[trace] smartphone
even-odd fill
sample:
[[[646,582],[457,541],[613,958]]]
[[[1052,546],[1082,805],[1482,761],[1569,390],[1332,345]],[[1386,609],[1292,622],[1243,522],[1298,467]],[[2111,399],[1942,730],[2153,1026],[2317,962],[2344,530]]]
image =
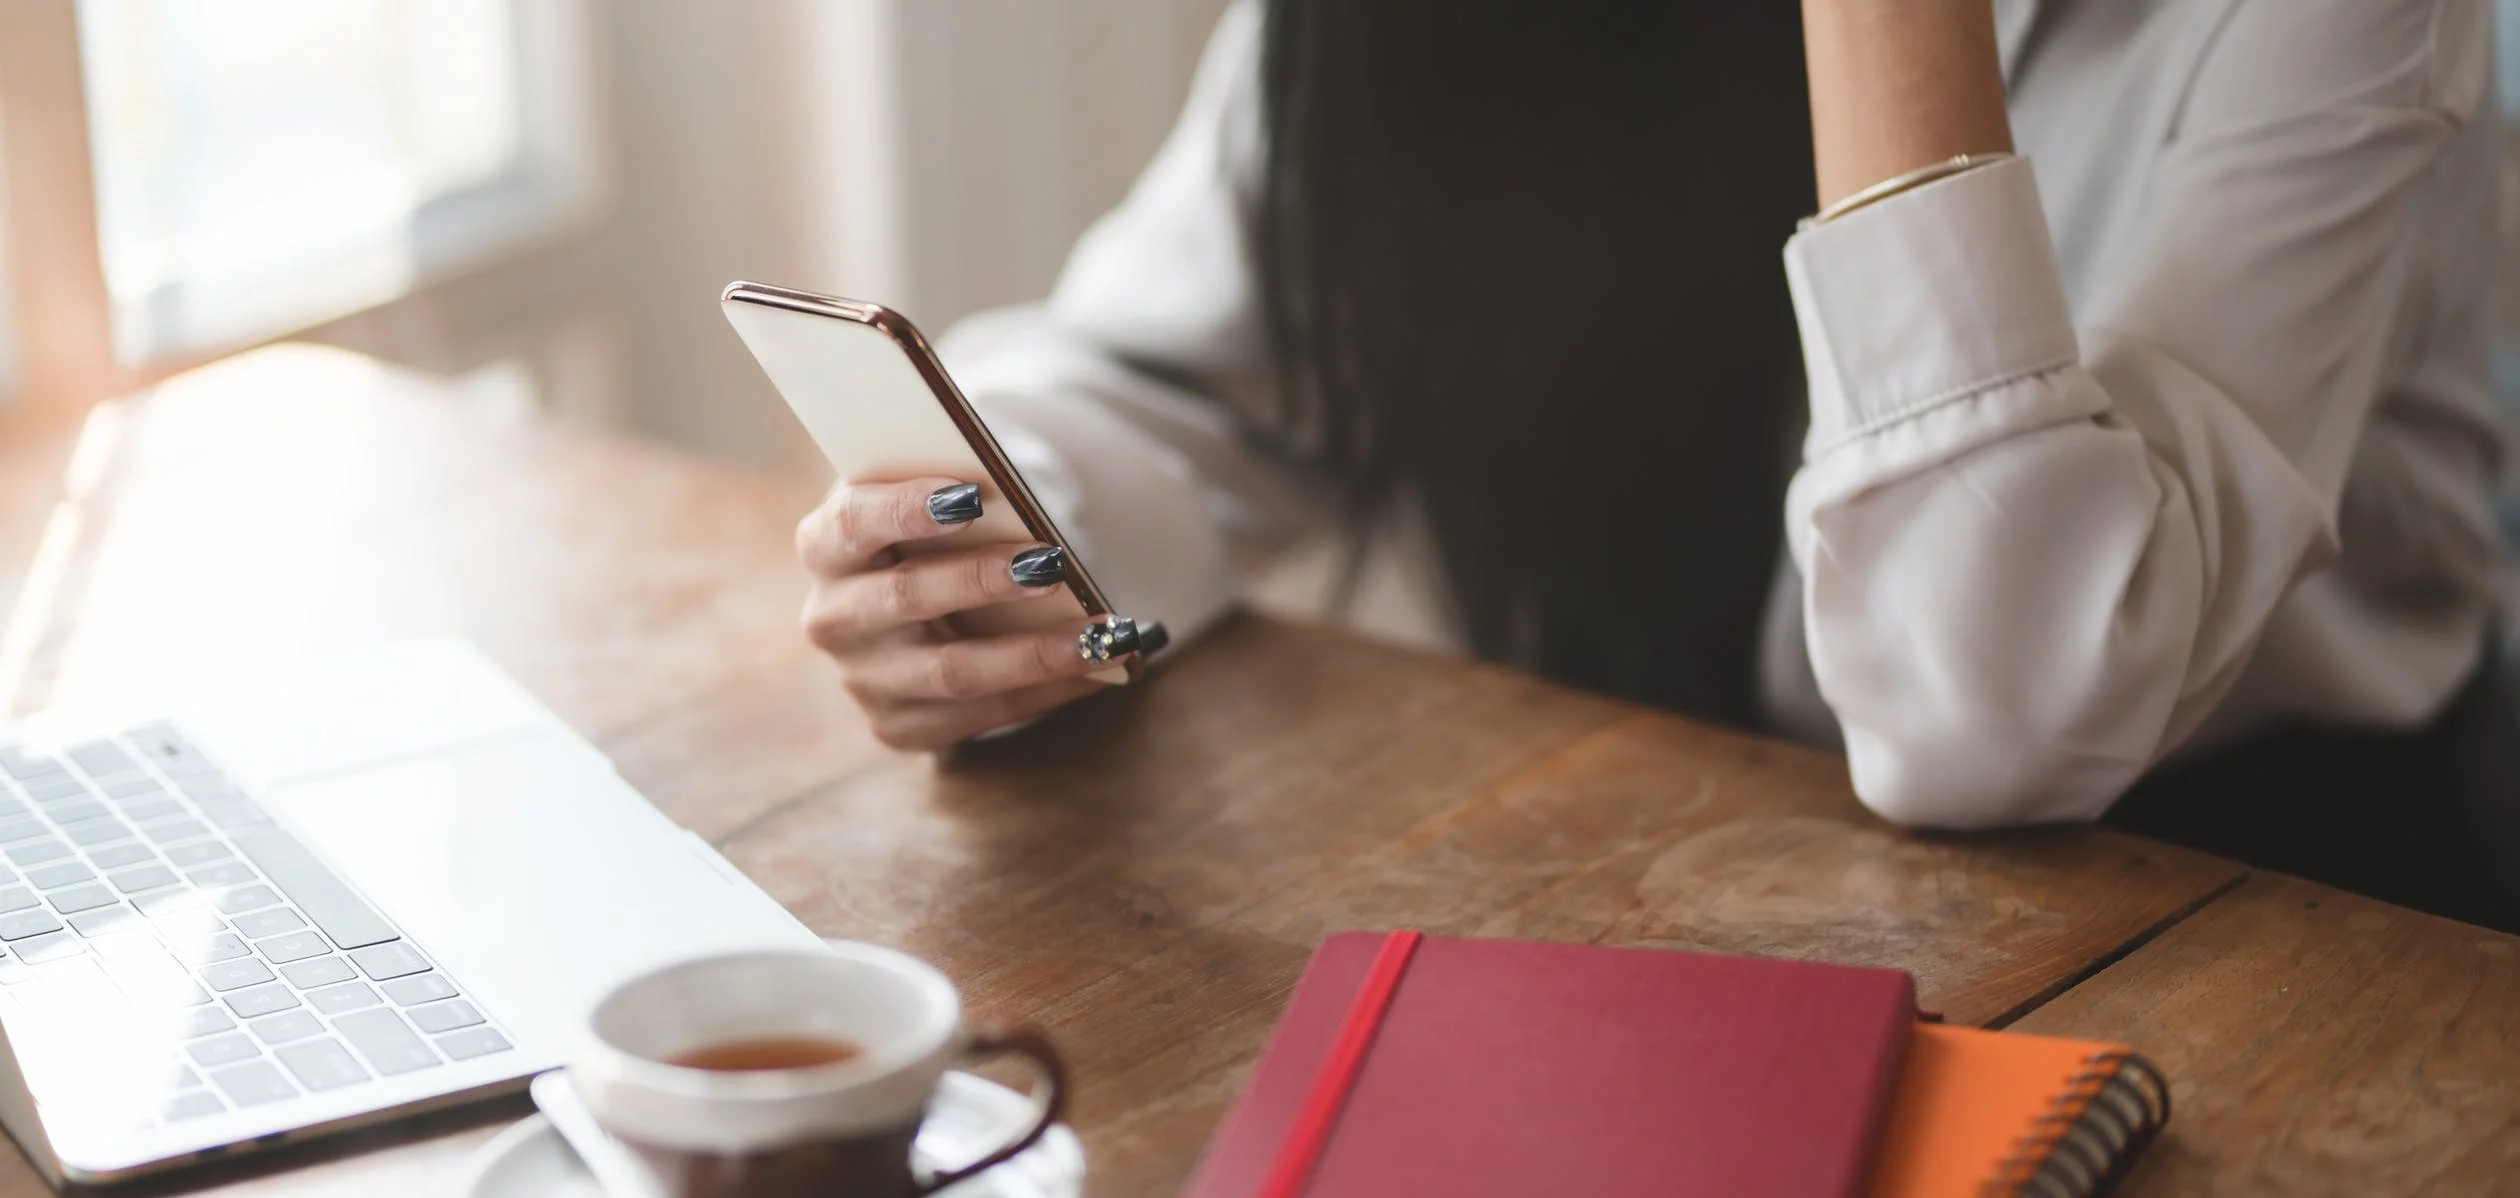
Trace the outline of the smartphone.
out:
[[[1068,543],[973,407],[956,387],[925,339],[905,317],[880,305],[738,280],[723,290],[720,303],[729,321],[842,481],[877,484],[940,475],[980,485],[984,514],[961,532],[900,546],[903,554],[915,555],[992,542],[1034,541],[1066,550],[1065,595],[1034,598],[958,614],[949,621],[956,632],[972,636],[999,635],[1062,626],[1074,628],[1113,613],[1084,561]],[[1135,677],[1142,665],[1136,655],[1091,676],[1115,684]]]

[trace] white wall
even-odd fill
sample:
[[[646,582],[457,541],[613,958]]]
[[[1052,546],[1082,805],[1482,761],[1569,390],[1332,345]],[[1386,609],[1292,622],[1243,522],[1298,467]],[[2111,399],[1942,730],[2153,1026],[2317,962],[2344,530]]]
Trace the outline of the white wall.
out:
[[[639,428],[730,457],[772,461],[795,452],[789,419],[714,309],[717,288],[736,276],[876,300],[900,308],[933,333],[977,308],[1039,297],[1082,227],[1117,201],[1169,126],[1222,0],[754,0],[738,5],[692,4],[685,0],[613,0],[609,24],[620,253],[614,292],[625,418]]]
[[[647,434],[737,461],[811,468],[811,448],[716,309],[724,283],[743,278],[887,302],[935,333],[977,308],[1040,297],[1079,231],[1121,196],[1174,118],[1207,33],[1227,0],[597,0],[589,29],[605,195],[599,219],[563,242],[315,330],[309,335],[453,376],[529,380],[542,405],[571,420]]]

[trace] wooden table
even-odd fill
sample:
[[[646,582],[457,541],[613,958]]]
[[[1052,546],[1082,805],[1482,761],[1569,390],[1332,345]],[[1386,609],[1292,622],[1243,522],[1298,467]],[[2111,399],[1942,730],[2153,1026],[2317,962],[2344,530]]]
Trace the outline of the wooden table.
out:
[[[1902,835],[1860,810],[1837,759],[1632,708],[1500,670],[1376,647],[1324,630],[1250,617],[1191,647],[1149,681],[943,763],[886,753],[866,738],[826,667],[797,636],[789,532],[816,487],[697,462],[624,441],[476,412],[451,393],[344,354],[286,347],[233,360],[125,407],[96,493],[75,523],[78,569],[0,574],[23,610],[50,610],[39,637],[20,633],[26,693],[73,702],[137,683],[203,683],[384,637],[448,631],[471,637],[615,759],[629,779],[823,933],[894,943],[933,960],[962,982],[978,1012],[1044,1024],[1072,1057],[1095,1194],[1169,1194],[1187,1175],[1315,942],[1337,929],[1410,926],[1438,932],[1709,949],[1895,966],[1915,973],[1924,1003],[1956,1021],[2133,1040],[2156,1053],[2178,1084],[2181,1117],[2141,1192],[2261,1192],[2269,1181],[2392,1188],[2404,1176],[2471,1193],[2513,1164],[2520,1016],[2513,942],[2166,847],[2085,828],[1988,837]],[[506,1101],[151,1186],[259,1194],[442,1190],[519,1102]],[[0,551],[46,526],[15,479],[0,496]],[[14,1158],[0,1161],[0,1198],[42,1191]]]

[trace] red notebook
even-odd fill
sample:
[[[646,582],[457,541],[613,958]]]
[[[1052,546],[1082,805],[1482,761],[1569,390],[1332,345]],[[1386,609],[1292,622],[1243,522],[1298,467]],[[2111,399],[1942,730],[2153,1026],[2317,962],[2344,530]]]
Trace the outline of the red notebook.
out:
[[[1188,1192],[1198,1198],[1345,1198],[1423,1193],[1460,1197],[1553,1194],[1814,1198],[1859,1195],[1916,1015],[1912,980],[1904,972],[1667,951],[1391,934],[1335,935],[1316,952],[1241,1098],[1218,1133]]]

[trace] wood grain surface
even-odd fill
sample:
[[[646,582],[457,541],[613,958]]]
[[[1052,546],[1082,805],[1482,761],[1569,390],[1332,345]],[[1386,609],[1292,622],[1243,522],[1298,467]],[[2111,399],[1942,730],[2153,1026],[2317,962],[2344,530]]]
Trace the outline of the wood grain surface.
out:
[[[2035,1008],[2166,926],[2165,944],[2243,876],[2231,864],[2084,828],[1968,838],[1895,832],[1856,805],[1838,759],[1629,707],[1498,669],[1371,645],[1328,631],[1254,617],[1228,624],[1140,684],[938,761],[876,747],[795,625],[802,584],[788,553],[792,526],[819,488],[473,408],[459,393],[339,352],[281,348],[190,375],[134,408],[115,457],[115,485],[32,660],[42,695],[70,703],[139,686],[194,690],[246,671],[390,637],[448,632],[472,638],[616,761],[628,779],[822,932],[908,947],[952,973],[983,1017],[1045,1026],[1073,1058],[1095,1195],[1169,1194],[1187,1174],[1316,942],[1338,929],[1411,926],[1439,932],[1740,952],[1896,966],[1916,973],[1924,1003],[1961,1022],[2002,1022]],[[478,1144],[522,1109],[512,1101],[154,1183],[151,1190],[248,1194],[419,1193],[451,1185]],[[12,1156],[0,1162],[0,1198],[42,1192]]]
[[[2520,1193],[2520,938],[2406,910],[2292,878],[2262,874],[2019,1022],[2017,1030],[2132,1043],[2160,1066],[2172,1083],[2174,1119],[2130,1179],[2129,1195],[2385,1194],[2500,1195]]]
[[[941,766],[907,762],[856,774],[726,838],[729,857],[821,931],[904,946],[943,965],[987,1014],[1046,1025],[1074,1059],[1080,1087],[1076,1118],[1094,1164],[1096,1194],[1161,1194],[1177,1189],[1241,1081],[1314,944],[1335,930],[1408,926],[1435,932],[1755,953],[1903,967],[1917,973],[1923,1003],[1960,1021],[1992,1021],[2037,1000],[2240,876],[2234,866],[2090,831],[1997,838],[1923,837],[1888,830],[1859,809],[1834,758],[1613,705],[1499,670],[1364,645],[1330,633],[1250,619],[1224,631],[1147,682]]]

